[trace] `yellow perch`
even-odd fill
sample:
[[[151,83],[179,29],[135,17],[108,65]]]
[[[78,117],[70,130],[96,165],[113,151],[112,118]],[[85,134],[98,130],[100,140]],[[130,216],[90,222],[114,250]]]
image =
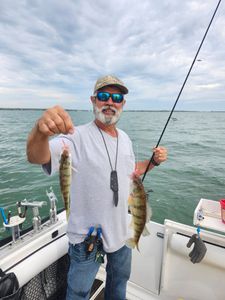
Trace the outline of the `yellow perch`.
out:
[[[70,189],[72,173],[72,165],[71,154],[69,151],[69,147],[64,144],[63,150],[61,155],[60,162],[59,174],[61,193],[63,198],[66,211],[67,221],[69,216],[70,210]]]
[[[132,216],[132,221],[131,225],[133,228],[133,237],[127,240],[126,244],[129,248],[133,248],[137,247],[137,248],[139,252],[138,244],[141,234],[145,236],[150,234],[146,226],[145,226],[147,222],[149,222],[152,214],[151,209],[148,203],[147,195],[146,195],[142,181],[140,177],[134,173],[133,175],[132,173],[132,191],[129,197],[128,202],[129,206]]]

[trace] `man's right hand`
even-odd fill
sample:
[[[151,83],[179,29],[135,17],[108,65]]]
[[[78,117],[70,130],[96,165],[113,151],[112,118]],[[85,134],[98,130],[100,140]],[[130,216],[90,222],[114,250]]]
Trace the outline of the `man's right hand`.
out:
[[[49,146],[49,137],[55,134],[59,134],[61,133],[66,134],[70,133],[71,135],[74,131],[74,126],[71,119],[69,115],[63,108],[59,106],[54,107],[49,109],[44,112],[42,116],[37,122],[35,126],[32,130],[28,137],[27,144],[27,157],[29,162],[34,163],[40,164],[44,164],[49,162],[51,157]]]
[[[74,131],[74,126],[73,124],[70,116],[62,107],[58,106],[54,106],[54,107],[48,109],[43,113],[42,117],[38,120],[36,124],[36,128],[38,132],[45,136],[51,136],[55,134],[59,134],[61,133],[66,134],[70,133],[71,135]]]

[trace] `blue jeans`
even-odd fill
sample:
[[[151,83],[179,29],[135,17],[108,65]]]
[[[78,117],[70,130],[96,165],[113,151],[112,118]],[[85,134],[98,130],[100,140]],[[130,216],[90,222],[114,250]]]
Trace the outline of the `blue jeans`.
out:
[[[96,276],[101,263],[95,262],[95,256],[97,251],[97,247],[95,247],[92,253],[87,257],[85,251],[85,246],[84,242],[74,245],[69,245],[70,266],[67,279],[67,295],[66,300],[89,300],[91,288]],[[107,273],[105,289],[105,300],[126,300],[126,288],[127,282],[130,276],[131,266],[131,249],[124,246],[115,252],[111,253],[105,253],[107,257],[107,262],[106,271]]]

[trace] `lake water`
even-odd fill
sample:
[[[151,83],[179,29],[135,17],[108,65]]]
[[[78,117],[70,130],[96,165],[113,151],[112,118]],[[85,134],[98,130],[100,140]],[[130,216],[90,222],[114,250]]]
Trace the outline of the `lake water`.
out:
[[[152,220],[163,224],[165,218],[191,225],[195,208],[200,198],[218,200],[225,197],[225,112],[175,112],[160,144],[167,147],[169,154],[167,162],[147,174],[144,183],[146,190],[154,190],[150,194],[150,202],[153,212]],[[64,206],[60,194],[58,176],[46,177],[39,166],[29,164],[26,159],[26,141],[28,134],[35,122],[42,114],[42,110],[0,110],[0,206],[4,208],[6,213],[10,210],[16,215],[16,202],[25,199],[32,201],[48,201],[46,190],[52,186],[58,199],[57,208]],[[124,112],[118,126],[128,134],[133,142],[134,151],[138,160],[147,159],[151,157],[151,150],[158,140],[170,112]],[[93,112],[82,111],[69,111],[76,126],[93,120]],[[49,210],[49,203],[44,207],[40,209],[41,217],[47,217]],[[31,224],[32,213],[28,210],[28,215],[23,228]],[[0,240],[9,233],[5,231],[0,224]]]

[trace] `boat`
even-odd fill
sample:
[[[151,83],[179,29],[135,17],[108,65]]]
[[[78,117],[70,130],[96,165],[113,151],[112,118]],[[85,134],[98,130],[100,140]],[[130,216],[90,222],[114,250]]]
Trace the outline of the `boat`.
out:
[[[224,284],[225,278],[225,224],[221,221],[220,206],[219,202],[207,199],[201,199],[194,213],[193,226],[183,224],[166,219],[163,225],[152,221],[147,226],[151,234],[147,237],[141,237],[139,245],[140,252],[133,249],[132,272],[127,288],[126,300],[225,300],[225,288]],[[65,210],[56,211],[54,191],[49,191],[48,196],[51,204],[49,218],[41,221],[38,210],[45,202],[25,202],[17,203],[19,214],[11,218],[5,227],[11,227],[12,237],[0,242],[0,267],[6,274],[15,273],[19,284],[18,292],[19,298],[9,298],[14,299],[32,300],[39,299],[65,299],[66,287],[66,277],[69,265],[68,250],[68,241],[66,233],[67,223]],[[200,263],[193,264],[190,260],[189,254],[192,248],[186,248],[191,236],[196,233],[196,226],[200,226],[208,229],[201,229],[200,235],[206,246],[207,250],[206,255]],[[104,263],[100,268],[92,289],[90,299],[103,300],[106,272]],[[33,226],[24,232],[19,229],[25,218],[20,209],[25,207],[31,207],[33,211]]]

